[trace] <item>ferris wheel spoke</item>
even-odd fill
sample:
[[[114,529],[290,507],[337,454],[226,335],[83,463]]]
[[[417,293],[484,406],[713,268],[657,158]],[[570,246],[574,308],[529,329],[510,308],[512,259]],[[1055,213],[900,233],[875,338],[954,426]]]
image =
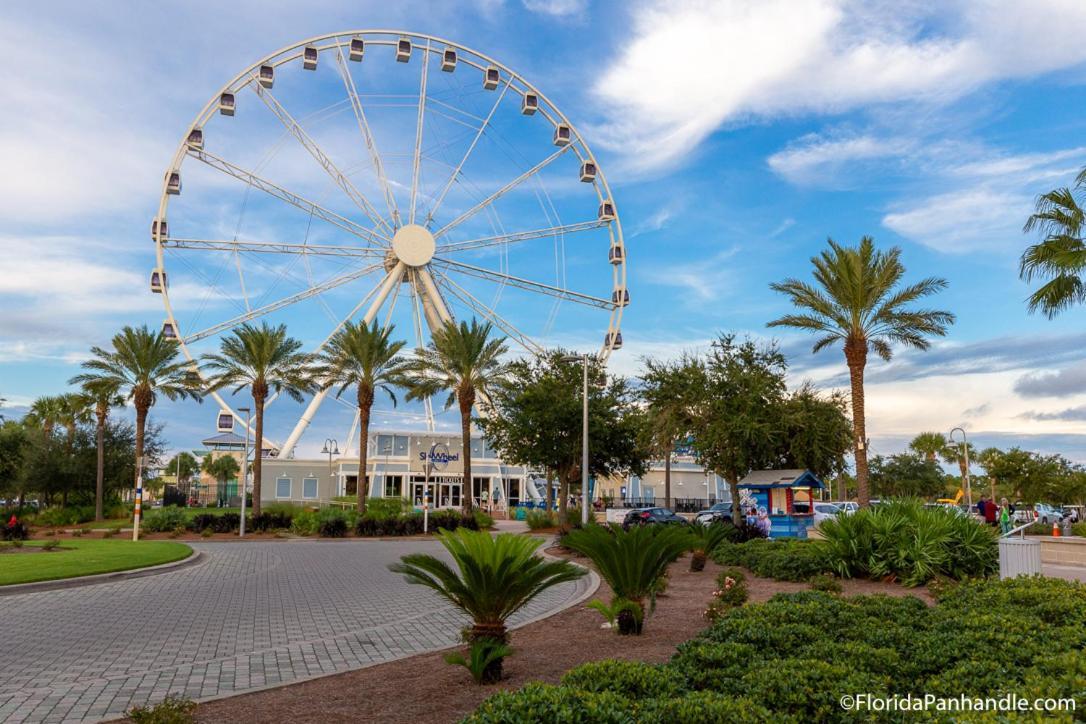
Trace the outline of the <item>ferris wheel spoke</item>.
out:
[[[502,317],[495,311],[484,304],[480,301],[466,289],[457,283],[447,275],[434,270],[439,283],[443,283],[448,292],[479,314],[493,323],[498,327],[508,336],[514,339],[530,352],[538,354],[543,353],[543,348],[534,342],[507,320]]]
[[[416,349],[420,349],[424,346],[422,326],[422,306],[421,293],[417,271],[411,269],[410,274],[411,305],[413,329],[415,335]],[[432,399],[428,397],[423,400],[424,410],[428,431],[432,432],[435,428]]]
[[[470,157],[485,130],[489,125],[493,116],[499,107],[512,82],[512,76],[505,84],[486,117],[478,128],[472,141],[431,207],[423,225],[429,227],[436,212],[453,184],[459,176],[465,164]]]
[[[589,306],[609,310],[615,305],[609,300],[542,283],[464,263],[436,257],[430,262],[449,271],[457,271],[465,275],[509,285],[529,291],[542,293],[561,299],[575,302]]]
[[[386,256],[386,250],[369,247],[351,247],[290,243],[179,238],[171,238],[163,241],[163,247],[178,249],[192,249],[208,251],[245,252],[276,254],[291,254],[355,258],[364,257],[373,258]]]
[[[417,123],[413,159],[412,180],[410,200],[409,223],[415,223],[421,166],[421,158],[426,101],[426,92],[430,54],[430,41],[427,41],[426,52],[423,53],[421,65],[422,66],[419,90]]]
[[[327,386],[318,391],[313,397],[277,456],[281,459],[290,457],[296,444],[307,428],[332,387]],[[361,321],[368,326],[378,313],[392,291],[400,282],[406,270],[404,263],[400,260],[388,272],[377,289],[376,297]]]
[[[606,221],[594,220],[545,228],[485,237],[464,241],[438,245],[435,253],[443,253],[456,252],[495,246],[538,238],[556,237],[561,235],[599,228],[606,225]]]
[[[387,241],[388,237],[375,231],[379,227],[383,227],[388,234],[393,231],[386,221],[378,214],[376,210],[326,154],[285,109],[271,93],[257,81],[249,85],[272,112],[287,129],[318,162],[336,185],[375,223],[374,233]]]
[[[364,227],[349,219],[329,210],[310,200],[273,183],[243,168],[225,160],[205,150],[188,148],[188,155],[219,171],[235,178],[274,197],[344,230],[366,241],[374,242],[382,247],[387,245],[387,239],[368,228]]]
[[[343,285],[362,277],[381,267],[381,262],[330,278],[319,284],[297,293],[262,306],[198,332],[185,336],[184,340],[186,344],[198,341],[293,304]]]
[[[567,145],[560,148],[538,164],[524,172],[483,200],[434,233],[434,238],[439,238],[499,199],[507,193],[525,181],[538,173],[559,157],[570,149],[573,145]]]
[[[381,186],[384,197],[395,226],[399,226],[401,222],[398,208],[388,180],[385,174],[382,161],[354,82],[342,53],[342,47],[337,45],[337,66],[342,78],[366,146],[370,154],[375,173]]]

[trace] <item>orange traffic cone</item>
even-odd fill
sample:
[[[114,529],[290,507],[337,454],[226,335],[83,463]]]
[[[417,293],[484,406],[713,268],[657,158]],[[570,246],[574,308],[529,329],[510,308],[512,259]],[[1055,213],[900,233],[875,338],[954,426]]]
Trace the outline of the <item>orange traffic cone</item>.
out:
[[[1060,537],[1061,535],[1058,521],[1054,521],[1053,526],[1052,537]]]

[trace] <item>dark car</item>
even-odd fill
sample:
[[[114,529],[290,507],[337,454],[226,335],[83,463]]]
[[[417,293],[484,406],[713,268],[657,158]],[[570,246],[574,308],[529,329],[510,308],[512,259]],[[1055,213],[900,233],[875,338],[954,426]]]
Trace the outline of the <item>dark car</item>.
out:
[[[687,523],[686,519],[665,508],[654,507],[650,508],[641,508],[630,510],[626,515],[622,523],[623,529],[628,529],[634,525],[665,525],[678,524],[682,525]]]
[[[707,509],[699,511],[695,515],[695,521],[702,524],[707,525],[713,522],[720,521],[727,523],[732,523],[732,506],[731,502],[718,502]]]

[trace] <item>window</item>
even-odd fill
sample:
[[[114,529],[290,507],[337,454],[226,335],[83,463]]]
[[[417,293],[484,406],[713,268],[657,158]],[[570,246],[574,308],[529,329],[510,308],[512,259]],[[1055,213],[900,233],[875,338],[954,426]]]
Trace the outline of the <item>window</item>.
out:
[[[385,475],[384,478],[384,497],[402,497],[402,477],[398,475],[392,476]]]
[[[392,455],[400,457],[405,457],[409,455],[408,449],[409,443],[409,438],[405,436],[396,435],[398,436],[394,436],[393,445],[393,450]]]
[[[303,479],[303,498],[309,499],[316,498],[317,496],[318,483],[317,478],[309,477]]]
[[[784,514],[788,513],[787,489],[783,488],[773,488],[769,490],[770,496],[770,506],[767,512],[771,514]]]
[[[292,482],[291,478],[285,477],[281,477],[276,480],[276,498],[287,499],[291,498],[291,492]]]

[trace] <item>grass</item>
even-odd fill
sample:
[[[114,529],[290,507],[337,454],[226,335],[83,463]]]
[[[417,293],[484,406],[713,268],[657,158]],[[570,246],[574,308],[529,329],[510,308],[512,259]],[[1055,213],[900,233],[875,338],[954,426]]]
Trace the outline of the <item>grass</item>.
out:
[[[0,585],[46,581],[141,568],[175,561],[188,557],[192,549],[181,543],[162,541],[146,541],[134,542],[122,539],[80,539],[65,540],[55,551],[38,553],[0,553]],[[42,546],[46,541],[25,541],[25,547]]]

